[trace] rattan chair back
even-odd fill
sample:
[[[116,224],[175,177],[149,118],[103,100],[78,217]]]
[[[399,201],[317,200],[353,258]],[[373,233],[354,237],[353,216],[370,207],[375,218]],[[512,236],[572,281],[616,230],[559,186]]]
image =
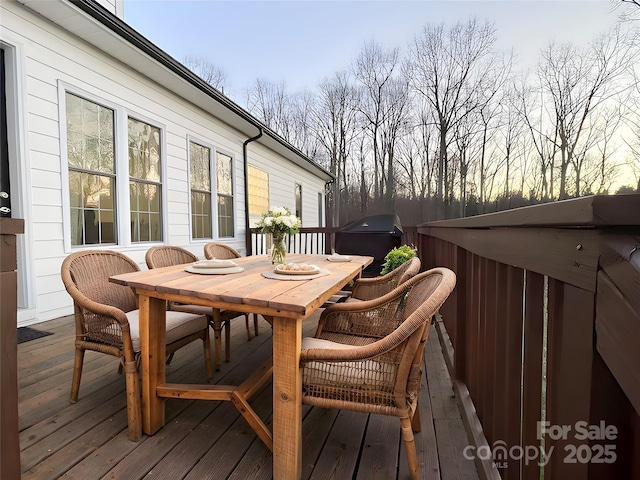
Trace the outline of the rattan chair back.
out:
[[[199,260],[197,256],[184,248],[178,246],[164,245],[152,246],[146,253],[145,258],[146,263],[149,269],[192,263]]]
[[[421,266],[421,260],[417,257],[412,257],[394,270],[382,276],[367,278],[362,278],[355,281],[351,294],[351,298],[362,300],[369,300],[383,296],[419,273]]]
[[[316,406],[396,416],[400,418],[403,438],[407,452],[408,463],[412,478],[418,479],[418,463],[412,431],[419,431],[419,417],[415,416],[422,377],[423,354],[433,317],[455,287],[455,273],[445,268],[436,268],[414,276],[385,295],[371,300],[330,305],[321,315],[315,337],[302,341],[301,362],[303,369],[303,403]]]
[[[238,251],[226,244],[219,242],[208,242],[204,247],[204,254],[207,259],[232,259],[241,257],[241,255]]]

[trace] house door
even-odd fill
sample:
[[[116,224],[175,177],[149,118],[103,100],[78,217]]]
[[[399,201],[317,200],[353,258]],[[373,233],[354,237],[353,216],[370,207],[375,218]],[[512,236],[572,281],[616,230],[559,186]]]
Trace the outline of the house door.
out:
[[[21,122],[18,117],[19,107],[18,103],[21,96],[22,83],[18,81],[18,57],[15,46],[0,41],[0,216],[25,219],[25,233],[16,237],[18,276],[18,326],[34,323],[36,312],[35,290],[28,287],[30,279],[34,277],[34,267],[32,257],[28,255],[28,218],[25,208],[28,204],[24,196],[25,190],[22,180],[25,176],[22,160],[25,150],[20,129]]]
[[[4,49],[0,49],[0,142],[0,217],[11,217],[10,179],[9,174],[9,166],[7,116],[6,88],[5,59],[5,54]]]

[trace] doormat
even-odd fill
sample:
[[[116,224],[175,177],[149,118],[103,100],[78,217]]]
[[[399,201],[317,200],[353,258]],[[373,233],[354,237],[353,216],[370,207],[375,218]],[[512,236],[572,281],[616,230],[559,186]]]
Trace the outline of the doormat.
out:
[[[17,343],[19,344],[43,337],[54,334],[53,332],[49,332],[38,330],[28,327],[18,327],[17,330]]]

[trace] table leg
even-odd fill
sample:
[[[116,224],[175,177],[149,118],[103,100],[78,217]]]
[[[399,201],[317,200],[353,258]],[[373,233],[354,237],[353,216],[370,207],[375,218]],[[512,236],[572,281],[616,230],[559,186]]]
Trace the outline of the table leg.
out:
[[[273,479],[300,479],[302,463],[302,411],[301,404],[302,374],[299,364],[301,346],[302,326],[302,320],[273,317]]]
[[[140,313],[139,324],[141,347],[141,357],[140,374],[142,386],[142,428],[144,433],[152,435],[164,425],[165,419],[165,399],[156,396],[156,386],[165,383],[166,331],[166,300],[152,298],[139,294],[139,305]]]

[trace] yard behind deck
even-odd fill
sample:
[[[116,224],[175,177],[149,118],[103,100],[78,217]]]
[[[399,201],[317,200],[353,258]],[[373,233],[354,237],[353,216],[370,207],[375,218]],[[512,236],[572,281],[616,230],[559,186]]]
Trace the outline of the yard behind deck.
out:
[[[19,415],[22,480],[65,479],[91,480],[101,478],[124,479],[269,479],[272,475],[272,455],[229,402],[168,399],[165,427],[153,436],[144,436],[138,443],[128,440],[124,377],[117,373],[118,361],[112,357],[87,351],[78,403],[69,404],[73,354],[74,330],[72,317],[64,317],[35,326],[55,334],[18,345]],[[384,479],[407,478],[406,459],[397,418],[303,406],[303,479]],[[415,436],[421,466],[421,477],[427,479],[478,479],[474,463],[463,458],[463,448],[469,444],[452,389],[435,328],[431,332],[425,353],[426,375],[420,401],[422,431]],[[238,384],[271,354],[271,327],[261,318],[259,336],[248,342],[241,317],[233,321],[231,358],[214,377],[215,384]],[[177,353],[167,369],[167,380],[171,382],[205,382],[201,342],[195,342]],[[267,425],[271,426],[271,386],[269,382],[250,402]],[[305,322],[304,335],[313,335],[319,312]]]

